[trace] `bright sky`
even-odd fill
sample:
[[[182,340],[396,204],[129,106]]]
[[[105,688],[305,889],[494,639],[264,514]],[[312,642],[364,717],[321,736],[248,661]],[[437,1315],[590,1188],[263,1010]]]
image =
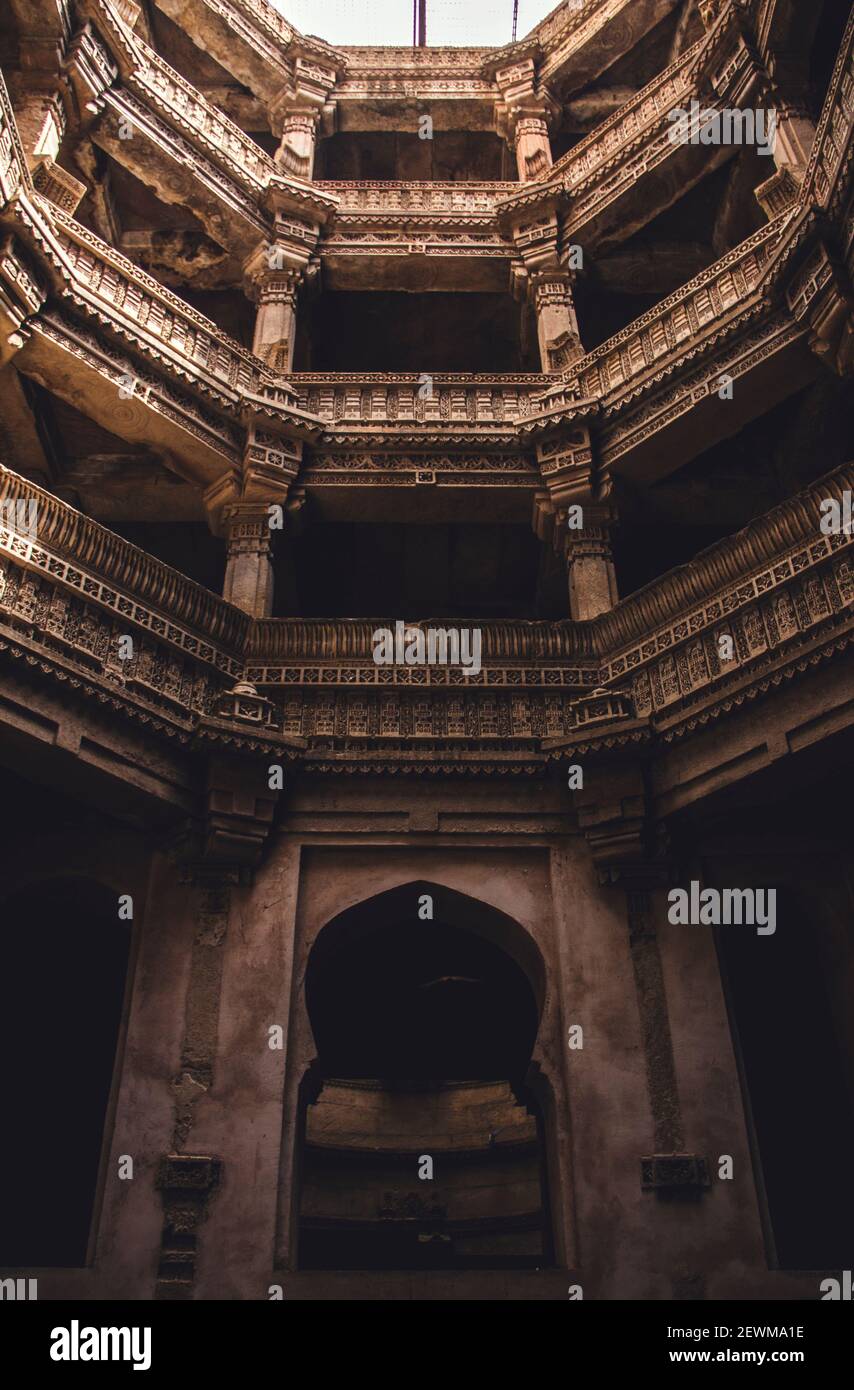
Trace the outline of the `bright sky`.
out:
[[[275,7],[302,33],[315,35],[335,45],[376,45],[407,46],[412,44],[413,0],[272,0]],[[510,42],[512,35],[513,0],[427,0],[427,45],[500,46]],[[556,7],[558,0],[519,0],[517,38],[522,37]]]

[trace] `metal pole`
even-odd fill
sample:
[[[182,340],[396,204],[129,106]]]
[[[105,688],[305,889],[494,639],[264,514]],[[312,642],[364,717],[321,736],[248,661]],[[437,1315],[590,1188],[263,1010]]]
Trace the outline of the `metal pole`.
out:
[[[514,0],[512,30],[512,42],[516,42],[517,32],[518,12],[519,0]]]

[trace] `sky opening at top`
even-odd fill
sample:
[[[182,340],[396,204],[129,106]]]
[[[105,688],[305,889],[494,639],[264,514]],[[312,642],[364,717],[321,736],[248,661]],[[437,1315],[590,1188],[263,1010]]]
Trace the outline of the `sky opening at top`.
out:
[[[407,46],[413,43],[413,0],[274,0],[275,7],[302,33],[314,35],[334,45],[374,45]],[[512,40],[514,0],[427,0],[426,35],[428,46],[503,46]],[[521,38],[555,8],[557,0],[518,0],[517,38]]]

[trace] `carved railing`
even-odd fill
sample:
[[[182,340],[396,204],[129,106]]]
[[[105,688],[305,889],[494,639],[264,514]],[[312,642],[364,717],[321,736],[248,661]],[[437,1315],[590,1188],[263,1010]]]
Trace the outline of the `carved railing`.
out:
[[[851,196],[852,173],[854,169],[854,11],[848,22],[823,108],[804,181],[803,197],[837,216],[841,214]],[[849,246],[854,238],[854,232],[848,232]]]
[[[0,71],[0,200],[5,207],[25,186],[32,188],[12,106],[4,79]]]
[[[327,181],[314,186],[337,199],[339,205],[332,225],[323,232],[319,249],[326,264],[339,266],[342,258],[376,258],[426,256],[434,262],[434,275],[441,275],[443,261],[480,260],[499,266],[491,272],[495,289],[504,288],[515,251],[512,242],[499,226],[495,211],[496,199],[517,185],[498,183],[364,183]],[[459,270],[450,272],[459,279]]]
[[[0,468],[0,649],[27,660],[29,670],[76,681],[78,690],[186,741],[205,719],[205,738],[230,742],[261,732],[266,740],[308,738],[309,760],[347,763],[359,748],[382,752],[385,767],[411,764],[419,747],[457,764],[484,754],[517,766],[520,758],[541,757],[542,740],[611,742],[638,737],[646,719],[683,732],[844,648],[854,637],[854,537],[841,526],[831,535],[823,530],[828,499],[843,511],[854,484],[854,466],[848,464],[589,624],[468,620],[481,634],[483,668],[467,676],[458,666],[377,666],[372,656],[377,621],[253,620],[11,472]],[[119,638],[132,636],[134,656],[121,660]],[[31,502],[38,508],[15,523],[15,504]]]
[[[159,54],[137,39],[140,65],[126,74],[125,81],[131,91],[151,104],[173,127],[186,135],[243,186],[246,191],[260,197],[274,173],[281,173],[270,156],[162,59]]]
[[[296,374],[288,383],[273,377],[259,359],[235,343],[206,319],[64,214],[44,203],[26,200],[30,230],[58,276],[62,295],[99,326],[105,325],[150,361],[154,371],[207,397],[231,422],[239,423],[243,410],[262,401],[269,416],[309,437],[325,428],[327,438],[384,443],[417,436],[423,442],[465,444],[479,437],[501,448],[518,446],[518,440],[573,402],[600,402],[608,418],[696,358],[723,329],[730,334],[769,310],[766,280],[792,215],[785,214],[581,361],[565,379],[537,374],[475,377],[467,374]],[[184,427],[203,432],[211,449],[224,458],[233,457],[234,445],[218,439],[213,423],[187,421]],[[33,321],[61,347],[64,333],[51,309]],[[119,368],[108,375],[114,382],[124,374]],[[67,343],[66,350],[77,352],[90,350]],[[163,402],[163,415],[176,407]],[[291,406],[288,391],[297,393]]]
[[[635,712],[640,716],[679,712],[693,701],[708,700],[717,685],[763,675],[782,656],[828,641],[824,655],[831,655],[836,634],[843,629],[849,643],[854,625],[854,534],[842,527],[827,534],[826,502],[834,501],[843,517],[854,482],[854,464],[841,467],[736,534],[634,595],[597,620],[597,643],[603,655],[602,685],[630,686]],[[723,637],[732,638],[732,660],[722,660]]]
[[[259,359],[216,327],[211,321],[53,205],[21,201],[19,212],[59,278],[61,296],[100,328],[103,324],[148,362],[144,369],[102,340],[97,330],[90,335],[48,307],[30,320],[36,335],[86,362],[119,392],[114,414],[118,425],[124,412],[136,417],[141,409],[152,411],[170,428],[179,428],[173,445],[180,454],[187,436],[201,444],[208,469],[228,466],[239,458],[247,412],[308,438],[319,433],[320,423],[294,407],[292,390]],[[216,411],[195,403],[195,395],[207,400]]]
[[[647,176],[675,161],[682,167],[689,159],[688,176],[694,181],[733,152],[725,147],[688,150],[672,138],[673,123],[667,119],[669,112],[688,108],[692,99],[701,98],[704,108],[717,109],[743,101],[756,84],[758,71],[728,9],[711,31],[542,174],[537,181],[519,186],[499,202],[499,215],[517,217],[529,206],[534,216],[544,197],[554,197],[562,209],[562,233],[565,239],[580,240],[587,250],[605,235],[622,240],[661,210]],[[626,217],[624,205],[628,198],[635,215]],[[669,182],[664,187],[665,200],[673,198]]]
[[[775,310],[770,279],[790,229],[786,213],[651,311],[581,360],[559,385],[554,377],[483,378],[441,377],[429,385],[425,375],[346,374],[297,378],[292,385],[301,393],[296,411],[288,408],[288,383],[273,377],[261,362],[179,298],[32,191],[4,90],[0,115],[0,186],[31,247],[47,259],[60,293],[93,322],[96,337],[102,325],[146,357],[157,372],[208,398],[232,422],[263,400],[271,419],[278,416],[288,427],[317,433],[324,422],[329,433],[348,431],[355,440],[385,429],[390,439],[420,433],[423,443],[465,442],[479,433],[500,448],[560,407],[580,401],[600,403],[609,422],[624,408],[631,411],[639,395],[692,364],[722,330],[731,335],[753,318],[787,315],[785,304]],[[813,158],[814,175],[829,159],[838,186],[848,159],[835,134],[844,127],[850,96],[851,29],[836,73]],[[31,321],[56,344],[66,345],[52,305]],[[211,422],[195,425],[186,428],[203,429],[214,452],[233,458],[235,442],[218,442]],[[797,216],[803,215],[812,185],[802,193]],[[430,186],[419,185],[415,197],[433,196]],[[164,417],[176,406],[163,401]]]
[[[541,180],[552,181],[557,175],[561,177],[567,190],[576,196],[594,175],[598,175],[616,159],[623,159],[638,140],[646,140],[660,131],[668,112],[680,107],[694,95],[698,60],[710,44],[708,35],[692,47],[674,64],[652,80],[541,175]]]
[[[229,59],[237,60],[231,66],[240,68],[236,75],[265,99],[270,100],[289,82],[293,58],[299,54],[313,55],[342,64],[342,56],[322,41],[303,36],[289,24],[282,14],[265,0],[156,0],[157,6],[175,22],[198,32],[209,26],[208,42],[204,45],[228,71]]]
[[[698,356],[707,337],[714,335],[725,321],[734,327],[735,315],[750,315],[756,311],[758,293],[763,286],[792,214],[783,214],[578,362],[573,368],[567,383],[569,396],[598,399],[608,411],[637,392],[650,377],[655,377],[665,358]]]
[[[483,105],[493,103],[495,91],[494,84],[481,73],[487,49],[427,47],[423,48],[377,47],[342,47],[347,63],[346,75],[336,84],[334,96],[345,104],[414,98],[432,102],[472,101]]]
[[[372,181],[365,182],[321,180],[315,182],[315,188],[338,199],[338,217],[353,217],[361,221],[394,219],[415,215],[420,218],[463,220],[473,217],[479,222],[494,223],[496,201],[518,189],[518,184],[489,182],[414,182]]]
[[[273,386],[274,379],[260,360],[229,337],[212,322],[65,213],[51,209],[55,240],[44,246],[66,283],[62,292],[90,316],[108,323],[111,329],[129,341],[142,352],[165,365],[224,406],[235,408],[244,392],[257,394],[267,385]]]
[[[86,32],[78,41],[87,71],[95,67],[103,74],[103,86],[92,101],[112,118],[113,129],[95,125],[94,136],[114,157],[136,169],[136,143],[145,142],[147,160],[159,157],[173,178],[177,165],[181,175],[196,182],[200,191],[222,201],[221,211],[212,210],[214,221],[221,224],[229,210],[236,222],[230,241],[246,236],[246,224],[257,226],[259,237],[269,230],[271,220],[265,199],[272,186],[286,186],[293,200],[318,201],[308,185],[285,172],[264,150],[120,21],[111,0],[87,0],[99,24],[99,36]],[[114,135],[123,122],[131,133],[130,140]],[[329,212],[335,201],[328,200]]]
[[[233,686],[243,667],[238,651],[245,640],[246,617],[213,595],[4,468],[0,471],[0,649],[67,683],[70,678],[78,692],[122,710],[147,726],[188,740],[200,718],[214,707],[218,695]],[[25,531],[16,526],[15,503],[22,500],[36,504]],[[133,652],[124,660],[122,638],[132,637]]]
[[[536,409],[535,398],[552,379],[536,374],[480,375],[444,373],[427,374],[407,373],[296,373],[289,379],[297,393],[296,405],[311,416],[325,421],[328,429],[393,427],[433,428],[444,425],[469,427],[486,426],[512,430],[517,422],[528,418]]]

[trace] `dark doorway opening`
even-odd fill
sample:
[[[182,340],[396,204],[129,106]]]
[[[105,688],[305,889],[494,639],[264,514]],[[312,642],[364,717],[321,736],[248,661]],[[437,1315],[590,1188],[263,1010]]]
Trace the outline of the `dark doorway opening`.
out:
[[[304,1085],[299,1264],[303,1269],[488,1269],[541,1267],[553,1263],[545,1170],[544,1117],[527,1081],[540,1016],[531,977],[499,939],[508,918],[476,901],[429,884],[410,884],[352,908],[324,929],[310,957],[305,996],[319,1056]],[[418,916],[432,898],[433,919]]]
[[[0,904],[4,960],[0,978],[0,1047],[6,1062],[2,1086],[3,1112],[7,1120],[0,1159],[0,1265],[7,1267],[78,1267],[85,1264],[95,1201],[105,1119],[110,1094],[130,950],[130,925],[118,919],[118,896],[99,883],[81,878],[58,878],[21,890]]]
[[[777,890],[777,921],[775,934],[762,936],[746,928],[731,927],[719,931],[719,948],[737,1035],[776,1263],[780,1269],[815,1270],[848,1267],[854,1247],[854,1194],[849,1177],[854,1167],[854,1113],[824,985],[815,934],[817,929],[805,897],[789,885]]]

